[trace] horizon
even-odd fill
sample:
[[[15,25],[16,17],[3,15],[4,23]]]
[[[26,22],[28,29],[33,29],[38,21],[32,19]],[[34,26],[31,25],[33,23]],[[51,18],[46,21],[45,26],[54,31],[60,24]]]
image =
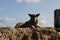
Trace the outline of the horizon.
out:
[[[32,13],[36,14],[40,13],[40,16],[38,17],[39,19],[39,26],[48,27],[54,27],[54,10],[59,9],[60,9],[60,5],[58,4],[60,4],[60,0],[0,0],[0,26],[5,27],[3,26],[13,27],[19,22],[25,22],[29,20],[30,19],[28,15],[28,13]]]

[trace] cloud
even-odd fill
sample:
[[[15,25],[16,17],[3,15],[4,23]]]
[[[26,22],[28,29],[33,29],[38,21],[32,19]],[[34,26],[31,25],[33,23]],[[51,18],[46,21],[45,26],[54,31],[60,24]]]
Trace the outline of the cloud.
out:
[[[42,0],[25,0],[26,3],[37,3],[41,1]]]
[[[49,20],[45,17],[43,16],[41,16],[40,19],[39,26],[46,27],[54,27],[54,23],[53,19]]]
[[[17,3],[23,2],[23,0],[16,0]]]
[[[0,23],[0,27],[6,27],[8,26],[3,23]]]
[[[0,18],[0,27],[8,27],[12,26],[12,23],[17,19],[13,18],[10,18],[6,17],[4,18]]]
[[[40,0],[16,0],[17,3],[23,2],[28,3],[38,3],[42,1]]]
[[[12,22],[16,20],[13,18],[0,18],[0,23]]]

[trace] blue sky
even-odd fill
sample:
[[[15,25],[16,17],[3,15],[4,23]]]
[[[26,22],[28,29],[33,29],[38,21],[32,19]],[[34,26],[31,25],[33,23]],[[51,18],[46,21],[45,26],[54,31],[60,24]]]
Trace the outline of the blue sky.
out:
[[[39,24],[41,26],[55,26],[53,25],[54,21],[54,10],[56,9],[60,9],[60,0],[32,0],[34,1],[30,0],[0,0],[0,26],[13,26],[13,28],[16,24],[16,23],[20,22],[24,22],[29,20],[29,19],[28,13],[35,13],[36,14],[40,13],[41,15],[39,17],[39,21],[40,19]]]

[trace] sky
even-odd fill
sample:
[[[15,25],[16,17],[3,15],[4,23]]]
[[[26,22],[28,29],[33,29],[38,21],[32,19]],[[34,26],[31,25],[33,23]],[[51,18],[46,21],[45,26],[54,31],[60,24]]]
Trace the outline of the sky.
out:
[[[40,13],[39,20],[38,26],[39,24],[39,26],[48,27],[54,27],[54,10],[56,9],[60,9],[60,0],[0,0],[0,26],[3,27],[7,27],[5,26],[9,27],[13,27],[19,22],[25,22],[29,20],[30,19],[28,15],[28,13],[36,14]]]

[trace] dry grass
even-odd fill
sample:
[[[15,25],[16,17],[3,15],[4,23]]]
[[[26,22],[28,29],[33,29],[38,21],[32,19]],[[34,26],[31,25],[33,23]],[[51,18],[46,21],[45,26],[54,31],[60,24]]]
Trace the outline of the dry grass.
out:
[[[55,28],[51,28],[48,27],[44,28],[40,28],[36,29],[26,28],[0,28],[0,40],[60,40],[60,32]]]

